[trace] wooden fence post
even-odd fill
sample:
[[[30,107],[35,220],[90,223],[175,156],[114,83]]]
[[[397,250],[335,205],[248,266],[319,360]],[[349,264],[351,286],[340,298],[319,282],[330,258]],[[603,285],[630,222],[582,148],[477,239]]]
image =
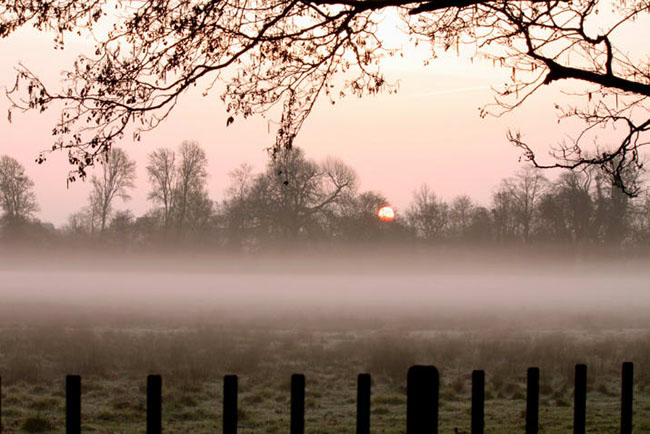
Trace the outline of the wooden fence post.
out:
[[[223,434],[236,434],[237,430],[238,414],[238,377],[235,375],[224,375],[223,394]]]
[[[305,420],[304,412],[305,390],[305,376],[301,374],[293,374],[291,378],[291,404],[290,427],[290,434],[304,434],[304,418]]]
[[[587,381],[587,366],[583,364],[577,364],[575,368],[574,406],[574,428],[573,430],[574,434],[585,434],[586,430],[586,403]]]
[[[406,430],[407,434],[438,434],[439,372],[434,366],[420,366],[416,365],[409,368],[407,376],[407,418],[406,422],[407,426]]]
[[[2,378],[0,375],[0,434],[2,433]]]
[[[159,375],[148,375],[147,380],[147,407],[146,434],[161,434],[162,430],[162,377]]]
[[[474,370],[472,373],[472,392],[471,415],[471,434],[484,434],[484,413],[485,391],[485,374],[483,370]]]
[[[527,395],[526,418],[526,434],[537,434],[539,427],[539,368],[534,367],[528,368],[527,375]]]
[[[78,375],[66,375],[66,434],[81,434],[81,377]]]
[[[633,420],[633,362],[624,362],[622,366],[622,381],[621,404],[621,428],[620,430],[621,434],[631,434],[633,426],[632,422]]]
[[[370,374],[359,374],[357,384],[357,419],[356,434],[370,434],[370,408],[371,386],[371,378]]]

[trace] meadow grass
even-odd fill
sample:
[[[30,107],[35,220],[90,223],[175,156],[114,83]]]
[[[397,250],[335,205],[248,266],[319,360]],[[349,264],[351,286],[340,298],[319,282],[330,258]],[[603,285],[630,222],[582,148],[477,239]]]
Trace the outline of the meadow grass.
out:
[[[371,431],[381,433],[402,433],[405,427],[406,371],[411,364],[434,364],[441,372],[440,433],[451,433],[455,429],[470,430],[471,369],[486,370],[486,433],[521,433],[524,425],[526,367],[537,366],[541,369],[540,424],[544,433],[564,433],[572,431],[573,369],[576,362],[588,364],[588,431],[614,434],[619,428],[621,363],[627,359],[635,362],[635,432],[650,432],[650,334],[645,329],[558,329],[509,327],[483,328],[423,328],[421,323],[376,323],[360,325],[349,319],[322,325],[278,321],[275,327],[251,322],[227,326],[223,323],[186,325],[142,320],[96,326],[58,319],[49,323],[3,323],[0,332],[0,374],[2,378],[2,416],[4,433],[33,432],[64,432],[65,403],[64,384],[65,374],[82,374],[83,431],[110,433],[144,433],[146,374],[157,373],[163,375],[163,416],[165,433],[204,433],[220,431],[222,375],[233,373],[239,374],[239,424],[241,433],[288,433],[290,375],[297,372],[306,374],[306,431],[312,433],[354,433],[356,404],[356,374],[369,371],[372,375]]]

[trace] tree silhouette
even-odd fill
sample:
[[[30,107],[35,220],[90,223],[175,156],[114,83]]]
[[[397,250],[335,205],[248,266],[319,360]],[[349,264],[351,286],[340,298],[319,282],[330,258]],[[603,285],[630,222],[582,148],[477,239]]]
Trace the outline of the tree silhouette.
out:
[[[208,176],[207,167],[208,161],[204,150],[197,142],[185,141],[180,145],[178,164],[176,168],[176,181],[173,192],[173,210],[178,234],[182,234],[187,230],[203,224],[211,212],[212,203],[207,194],[207,180]]]
[[[537,219],[537,213],[539,204],[547,187],[547,181],[537,168],[525,168],[517,173],[512,177],[502,181],[501,191],[505,192],[509,196],[520,236],[524,242],[529,241],[532,232]]]
[[[521,133],[512,130],[507,137],[524,151],[524,157],[540,167],[599,167],[616,186],[631,196],[639,192],[638,184],[629,184],[621,174],[631,167],[642,167],[639,151],[646,143],[650,123],[647,100],[650,95],[650,64],[645,50],[633,50],[619,34],[630,33],[646,27],[649,1],[545,0],[510,1],[434,0],[270,0],[250,3],[238,0],[157,0],[117,3],[107,0],[16,1],[0,7],[0,38],[27,24],[56,31],[56,42],[62,46],[66,32],[92,30],[103,15],[110,15],[116,25],[98,44],[94,56],[80,56],[67,74],[63,89],[55,93],[25,67],[20,67],[15,88],[9,91],[16,108],[44,110],[56,102],[64,103],[59,123],[53,130],[57,139],[53,149],[67,149],[76,171],[70,177],[85,176],[85,170],[133,125],[135,139],[164,120],[188,88],[200,84],[209,92],[216,81],[225,84],[221,96],[229,112],[227,125],[239,118],[267,112],[274,106],[282,107],[273,151],[290,146],[319,97],[333,101],[347,94],[362,96],[396,88],[382,75],[381,57],[398,54],[380,38],[381,12],[397,10],[414,40],[432,42],[432,59],[440,49],[449,50],[461,44],[473,44],[478,57],[490,60],[497,66],[513,70],[507,85],[496,90],[496,105],[483,109],[482,114],[501,114],[519,106],[541,87],[562,80],[577,80],[586,84],[581,107],[559,107],[562,117],[577,118],[585,127],[572,139],[554,148],[555,161],[541,162]],[[598,141],[592,133],[601,126],[619,134],[614,141]]]
[[[0,222],[10,226],[22,223],[28,221],[32,216],[34,212],[38,211],[38,206],[33,189],[34,183],[26,174],[24,168],[18,161],[7,155],[0,157],[0,207],[4,211]]]
[[[264,173],[252,177],[249,168],[245,167],[233,173],[233,184],[228,192],[227,211],[227,219],[235,237],[240,229],[239,225],[248,221],[262,237],[276,240],[281,239],[294,240],[300,238],[314,238],[316,234],[323,232],[323,220],[355,192],[357,180],[356,173],[342,161],[330,158],[319,164],[306,158],[301,148],[297,147],[290,151],[284,149],[278,153],[277,158],[270,162]]]
[[[426,240],[434,240],[441,239],[446,232],[449,222],[449,207],[444,201],[440,200],[430,188],[426,184],[421,186],[414,192],[413,199],[413,203],[407,212],[407,219],[409,223],[416,231],[419,236]]]
[[[109,218],[113,208],[113,203],[116,198],[120,198],[125,201],[130,199],[129,190],[134,188],[136,165],[134,161],[130,160],[126,153],[120,148],[112,148],[102,161],[103,169],[101,175],[92,177],[92,189],[90,193],[90,207],[94,218],[92,222],[94,226],[95,218],[99,226],[100,232],[104,232],[109,221]]]
[[[590,194],[591,184],[591,178],[589,173],[572,172],[564,172],[550,187],[539,202],[540,223],[545,239],[556,241],[569,241],[578,245],[588,239],[593,228],[591,217],[594,211],[593,201]]]
[[[161,206],[162,218],[162,225],[167,230],[171,224],[174,206],[177,170],[175,160],[176,156],[173,150],[166,148],[162,148],[151,152],[148,156],[147,174],[151,185],[151,191],[148,196],[149,199]]]

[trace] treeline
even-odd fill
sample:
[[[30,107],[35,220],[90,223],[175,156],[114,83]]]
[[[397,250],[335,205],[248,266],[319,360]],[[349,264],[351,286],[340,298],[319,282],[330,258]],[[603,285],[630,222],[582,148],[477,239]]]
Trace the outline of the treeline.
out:
[[[113,148],[92,177],[87,206],[71,215],[61,229],[39,222],[33,217],[38,208],[31,181],[20,164],[8,155],[0,158],[0,203],[2,207],[1,236],[6,241],[67,243],[75,245],[113,246],[130,248],[185,245],[252,251],[289,244],[325,246],[331,244],[388,242],[433,245],[465,244],[597,246],[650,247],[650,195],[629,198],[596,172],[565,171],[552,183],[538,170],[526,168],[496,186],[490,205],[484,206],[464,195],[447,202],[439,198],[430,187],[423,185],[415,191],[410,206],[389,223],[377,218],[377,210],[391,202],[378,191],[359,191],[356,172],[339,159],[329,158],[319,164],[307,158],[299,148],[277,154],[260,174],[245,164],[230,172],[230,184],[222,201],[212,201],[207,188],[207,159],[204,150],[196,142],[184,142],[176,151],[162,147],[149,154],[147,164],[150,210],[137,217],[130,210],[116,210],[117,200],[127,201],[135,185],[136,165],[121,148]]]

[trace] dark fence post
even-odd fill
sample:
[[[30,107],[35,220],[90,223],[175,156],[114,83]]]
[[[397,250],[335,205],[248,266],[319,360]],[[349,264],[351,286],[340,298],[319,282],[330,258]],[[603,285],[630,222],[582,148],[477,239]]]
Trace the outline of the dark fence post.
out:
[[[81,434],[81,377],[78,375],[66,375],[66,434]]]
[[[238,412],[238,377],[235,375],[224,375],[223,394],[223,434],[236,434],[237,430]]]
[[[2,433],[2,378],[0,375],[0,434]]]
[[[471,434],[484,434],[484,419],[485,385],[485,374],[483,370],[474,370],[472,373],[472,387],[471,420]]]
[[[586,430],[586,403],[587,381],[587,366],[583,364],[577,364],[575,367],[575,377],[574,400],[574,434],[585,434]]]
[[[147,417],[146,430],[147,434],[161,434],[162,430],[162,377],[159,375],[148,375],[147,380]]]
[[[407,434],[438,434],[439,372],[434,366],[416,366],[409,367],[407,378]]]
[[[305,389],[305,376],[301,374],[293,374],[291,378],[291,407],[290,430],[290,434],[304,434],[304,411]]]
[[[527,395],[526,418],[526,434],[537,434],[539,427],[539,368],[531,367],[533,368],[528,368],[527,375]]]
[[[357,391],[357,419],[356,434],[370,434],[370,408],[371,386],[371,378],[370,374],[358,374]]]
[[[622,382],[621,405],[621,434],[632,434],[633,408],[633,362],[624,362],[622,368]]]

